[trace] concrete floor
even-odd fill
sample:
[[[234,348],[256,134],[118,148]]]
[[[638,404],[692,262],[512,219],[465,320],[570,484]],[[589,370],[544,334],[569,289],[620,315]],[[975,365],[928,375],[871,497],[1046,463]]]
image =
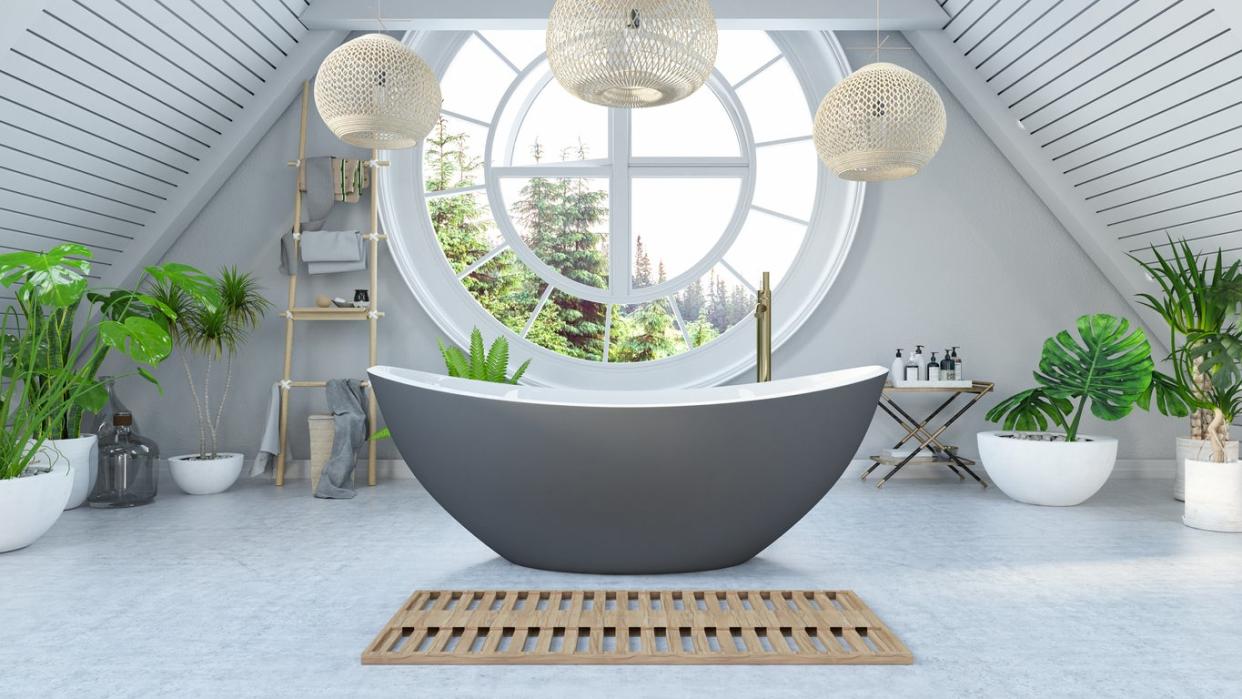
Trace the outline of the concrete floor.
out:
[[[44,538],[26,550],[0,555],[0,647],[7,649],[0,680],[2,696],[512,696],[765,697],[793,696],[1110,697],[1239,696],[1242,687],[1242,537],[1186,529],[1165,480],[1115,480],[1084,506],[1057,510],[1016,504],[998,492],[951,480],[899,478],[880,492],[847,476],[811,514],[760,557],[735,569],[691,575],[626,578],[555,574],[524,569],[499,559],[457,525],[412,481],[388,481],[350,501],[314,501],[304,480],[281,489],[249,482],[219,496],[183,497],[169,482],[154,505],[127,511],[70,510]],[[478,588],[763,587],[854,588],[909,646],[917,661],[910,667],[362,667],[359,653],[414,588]]]

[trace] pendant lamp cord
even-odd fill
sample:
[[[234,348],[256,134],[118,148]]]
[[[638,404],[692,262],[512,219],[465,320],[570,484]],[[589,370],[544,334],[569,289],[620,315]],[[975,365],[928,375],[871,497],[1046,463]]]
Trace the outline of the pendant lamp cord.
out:
[[[377,23],[381,32],[386,32],[386,28],[383,21],[382,16],[382,4],[383,0],[376,0],[376,11]],[[878,6],[878,0],[877,1]]]

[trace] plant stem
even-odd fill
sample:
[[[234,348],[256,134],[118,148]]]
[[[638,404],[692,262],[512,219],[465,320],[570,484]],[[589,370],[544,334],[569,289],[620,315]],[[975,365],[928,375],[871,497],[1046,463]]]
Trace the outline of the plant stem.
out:
[[[1075,442],[1079,428],[1080,421],[1087,401],[1087,395],[1081,397],[1072,422],[1066,433],[1066,442]]]
[[[233,352],[231,351],[227,354],[226,365],[226,380],[220,398],[217,412],[212,430],[213,436],[213,457],[215,449],[219,447],[215,442],[219,430],[219,426],[224,412],[224,407],[231,384],[233,357]]]
[[[196,415],[199,426],[199,452],[201,456],[205,450],[205,437],[203,411],[187,355],[187,352],[183,351],[180,355],[196,411]]]
[[[204,414],[202,418],[206,423],[209,440],[210,449],[208,453],[200,453],[200,457],[207,458],[214,458],[215,446],[215,436],[214,427],[211,423],[211,409],[209,396],[212,359],[210,355],[207,355],[206,365],[203,382],[204,386],[203,394],[204,406]]]

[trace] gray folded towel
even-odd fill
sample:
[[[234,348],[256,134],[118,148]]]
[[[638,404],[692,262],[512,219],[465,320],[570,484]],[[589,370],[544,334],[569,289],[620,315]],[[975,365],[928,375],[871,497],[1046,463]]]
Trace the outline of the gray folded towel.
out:
[[[367,417],[363,407],[363,389],[360,381],[353,379],[335,379],[327,381],[326,392],[329,410],[334,416],[335,430],[331,454],[323,470],[314,495],[318,498],[337,499],[352,499],[357,493],[350,487],[356,463],[356,452],[366,439],[368,427]]]
[[[367,244],[359,231],[304,231],[301,240],[300,251],[301,261],[306,263],[307,274],[323,274],[367,270]],[[281,241],[281,271],[290,274],[290,260],[293,243],[291,234],[286,234]]]

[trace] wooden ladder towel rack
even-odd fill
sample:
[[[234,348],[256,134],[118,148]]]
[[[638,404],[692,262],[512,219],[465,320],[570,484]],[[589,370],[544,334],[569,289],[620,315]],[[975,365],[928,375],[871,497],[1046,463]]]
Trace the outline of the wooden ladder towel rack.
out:
[[[293,237],[289,260],[288,305],[285,313],[285,340],[283,370],[280,386],[279,452],[275,472],[275,485],[284,485],[287,450],[289,391],[294,388],[321,388],[326,386],[326,380],[293,380],[292,373],[295,322],[300,321],[367,321],[369,328],[369,367],[377,364],[378,319],[384,315],[378,309],[378,258],[380,241],[387,238],[379,233],[378,208],[379,167],[387,166],[389,162],[378,160],[378,152],[373,149],[367,166],[371,168],[370,197],[370,231],[365,237],[369,242],[369,305],[365,308],[337,308],[301,307],[297,305],[298,274],[300,267],[300,241],[302,233],[302,184],[305,180],[306,144],[309,101],[309,82],[304,81],[302,89],[298,160],[288,162],[288,166],[299,168],[295,186]],[[364,381],[363,386],[367,389],[369,425],[375,430],[379,408],[369,383]],[[368,438],[368,485],[376,485],[376,443]]]

